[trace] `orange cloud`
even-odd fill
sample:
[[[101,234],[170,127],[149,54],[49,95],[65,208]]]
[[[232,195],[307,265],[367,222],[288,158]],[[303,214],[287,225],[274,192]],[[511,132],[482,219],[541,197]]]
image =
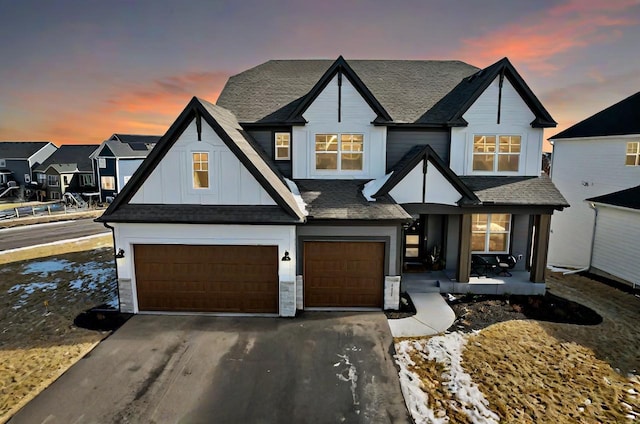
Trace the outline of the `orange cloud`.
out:
[[[464,39],[459,55],[466,60],[479,66],[486,66],[505,56],[517,63],[526,66],[533,71],[546,75],[551,74],[559,69],[558,58],[576,48],[583,48],[598,43],[605,43],[620,36],[619,28],[635,25],[639,22],[625,15],[625,11],[640,4],[637,0],[624,0],[604,3],[598,0],[569,0],[542,13],[527,16],[519,21],[509,24],[494,32],[489,32],[479,37]]]
[[[123,86],[115,92],[110,92],[108,96],[71,109],[57,110],[55,114],[49,112],[40,122],[23,125],[16,123],[11,130],[3,132],[2,139],[44,139],[52,141],[56,144],[87,144],[99,143],[114,133],[152,134],[163,135],[194,94],[214,103],[230,74],[225,72],[190,72],[185,74],[153,80],[142,86]]]

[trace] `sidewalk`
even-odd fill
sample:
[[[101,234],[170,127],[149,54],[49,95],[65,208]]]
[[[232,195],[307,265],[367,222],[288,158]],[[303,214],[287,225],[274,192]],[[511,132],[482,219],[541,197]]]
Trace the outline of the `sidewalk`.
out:
[[[408,290],[408,293],[417,311],[416,315],[407,318],[397,319],[389,319],[388,322],[391,332],[394,337],[418,337],[435,335],[446,331],[453,323],[455,319],[455,314],[443,298],[440,293],[432,292],[427,293]]]

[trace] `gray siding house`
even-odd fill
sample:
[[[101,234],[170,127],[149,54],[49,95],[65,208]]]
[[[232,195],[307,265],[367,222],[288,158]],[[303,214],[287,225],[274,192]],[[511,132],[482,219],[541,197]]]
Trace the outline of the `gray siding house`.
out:
[[[6,190],[9,181],[13,181],[16,185],[24,189],[26,185],[31,185],[33,178],[33,170],[47,159],[52,154],[56,151],[57,147],[50,142],[44,141],[33,142],[31,141],[0,141],[0,194]]]

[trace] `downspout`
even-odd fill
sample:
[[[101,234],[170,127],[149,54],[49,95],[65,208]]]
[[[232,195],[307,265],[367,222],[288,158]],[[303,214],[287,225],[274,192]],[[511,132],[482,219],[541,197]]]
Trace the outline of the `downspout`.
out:
[[[590,271],[591,265],[593,258],[593,250],[595,242],[595,235],[598,215],[598,211],[594,204],[590,202],[589,206],[593,209],[595,214],[594,221],[590,251],[590,255],[588,264],[585,268],[564,272],[563,275],[569,275],[576,274],[581,272]]]
[[[115,258],[116,249],[115,228],[111,226],[106,222],[103,222],[103,224],[106,228],[111,230],[113,242],[114,255],[114,259],[116,275],[117,288],[118,306],[118,312],[121,312],[120,307],[121,304],[120,299],[119,280],[118,271],[117,258]]]

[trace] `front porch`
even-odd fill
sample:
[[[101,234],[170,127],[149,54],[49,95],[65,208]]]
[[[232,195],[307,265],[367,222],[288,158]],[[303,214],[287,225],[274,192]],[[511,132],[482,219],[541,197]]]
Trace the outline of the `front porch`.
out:
[[[469,277],[469,282],[458,282],[455,277],[456,272],[448,270],[440,271],[414,272],[404,273],[401,280],[401,291],[418,293],[433,292],[460,294],[476,294],[499,295],[509,294],[516,295],[544,295],[546,291],[545,283],[534,283],[530,281],[530,273],[526,271],[511,271],[512,276],[493,275],[478,277],[473,276]]]

